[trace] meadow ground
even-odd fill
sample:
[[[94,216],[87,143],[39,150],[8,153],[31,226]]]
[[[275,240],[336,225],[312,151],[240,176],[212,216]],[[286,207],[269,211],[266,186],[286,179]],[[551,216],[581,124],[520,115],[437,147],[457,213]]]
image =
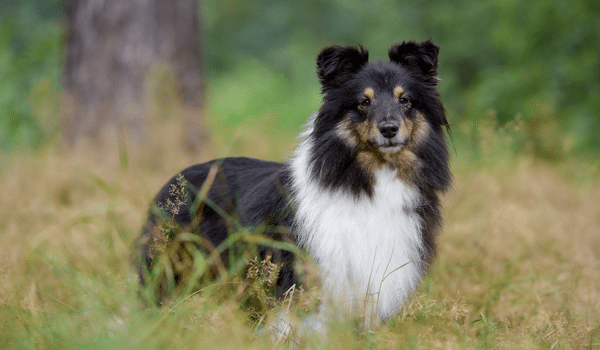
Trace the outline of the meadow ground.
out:
[[[255,334],[253,327],[232,297],[217,301],[200,294],[165,308],[145,307],[138,299],[137,277],[129,259],[133,242],[138,234],[150,199],[165,181],[184,167],[221,155],[245,155],[281,160],[294,148],[293,138],[280,146],[285,137],[263,139],[261,130],[250,129],[243,132],[232,148],[217,140],[204,154],[185,154],[168,134],[143,151],[114,147],[85,147],[69,152],[56,145],[28,154],[11,155],[0,159],[0,347],[13,349],[116,348],[141,348],[270,349],[283,347]],[[444,199],[444,227],[439,240],[440,253],[429,275],[400,314],[369,332],[361,332],[342,322],[331,331],[327,349],[486,349],[490,348],[569,349],[600,349],[600,183],[594,163],[565,161],[549,164],[525,155],[515,157],[506,152],[475,162],[462,158],[460,148],[453,156],[454,188]]]

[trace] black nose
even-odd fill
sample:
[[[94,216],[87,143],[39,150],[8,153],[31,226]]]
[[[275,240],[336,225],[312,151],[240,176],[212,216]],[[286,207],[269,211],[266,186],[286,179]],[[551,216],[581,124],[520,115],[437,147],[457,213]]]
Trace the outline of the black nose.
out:
[[[391,123],[384,123],[386,124],[379,125],[379,130],[380,132],[384,137],[389,139],[395,137],[398,132],[399,128],[398,125]]]

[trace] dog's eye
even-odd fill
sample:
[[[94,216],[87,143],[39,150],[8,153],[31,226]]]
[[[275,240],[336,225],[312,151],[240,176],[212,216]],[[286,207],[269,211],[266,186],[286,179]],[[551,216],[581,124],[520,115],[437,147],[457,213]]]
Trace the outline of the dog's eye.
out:
[[[400,97],[398,101],[399,103],[399,104],[403,105],[407,105],[409,103],[409,99],[405,97],[401,97],[401,99]]]
[[[360,102],[360,106],[365,107],[366,107],[370,106],[371,102],[369,98],[366,98],[361,101]]]

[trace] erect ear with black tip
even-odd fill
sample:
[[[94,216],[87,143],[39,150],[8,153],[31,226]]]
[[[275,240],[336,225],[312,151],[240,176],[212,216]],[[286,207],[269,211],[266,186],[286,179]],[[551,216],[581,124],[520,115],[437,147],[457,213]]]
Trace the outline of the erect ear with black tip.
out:
[[[438,81],[437,75],[438,59],[439,47],[429,40],[419,43],[414,41],[404,42],[392,46],[388,52],[390,60],[402,65],[409,66],[418,67],[422,73],[425,80],[430,81],[434,83]]]
[[[345,77],[355,73],[368,61],[368,51],[362,47],[342,46],[331,46],[322,50],[317,57],[317,72],[324,91],[331,87],[339,86],[343,82]]]

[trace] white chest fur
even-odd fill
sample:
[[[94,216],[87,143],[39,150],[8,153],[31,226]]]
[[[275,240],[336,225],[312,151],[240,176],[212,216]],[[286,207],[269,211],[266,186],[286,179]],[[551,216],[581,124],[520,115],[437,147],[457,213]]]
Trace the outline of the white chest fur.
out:
[[[416,189],[408,186],[398,179],[395,171],[385,168],[376,171],[373,196],[356,198],[342,191],[325,190],[309,176],[308,161],[308,143],[305,139],[298,149],[292,162],[296,211],[296,232],[301,245],[308,250],[318,265],[327,302],[339,313],[364,314],[367,320],[374,319],[382,320],[396,313],[408,295],[419,282],[423,264],[421,257],[424,249],[421,234],[422,221],[414,209],[419,205],[420,195]]]

